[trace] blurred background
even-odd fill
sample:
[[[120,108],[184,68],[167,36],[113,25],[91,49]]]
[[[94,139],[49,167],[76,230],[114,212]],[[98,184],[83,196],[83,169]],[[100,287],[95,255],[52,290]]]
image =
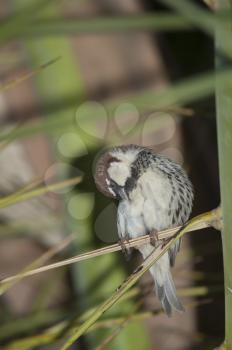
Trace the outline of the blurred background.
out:
[[[98,193],[93,182],[93,169],[97,158],[106,146],[133,143],[149,147],[184,165],[195,187],[195,198],[193,216],[219,206],[218,166],[214,96],[208,91],[201,94],[204,74],[214,70],[214,46],[212,37],[198,28],[182,13],[167,6],[168,1],[128,0],[57,0],[15,0],[7,1],[1,0],[0,12],[1,24],[0,43],[0,120],[1,124],[0,145],[0,191],[2,197],[10,195],[13,201],[0,202],[0,279],[16,274],[48,251],[51,255],[44,258],[44,264],[54,262],[116,242],[116,212],[117,204]],[[178,291],[187,311],[169,318],[163,315],[157,302],[149,274],[145,275],[127,296],[102,317],[71,349],[93,349],[174,350],[213,349],[222,342],[224,335],[224,306],[222,256],[220,236],[216,231],[208,229],[185,235],[173,274]],[[121,252],[110,254],[29,277],[1,289],[0,310],[0,349],[60,349],[73,326],[82,322],[93,308],[109,297],[139,263],[141,257],[134,251],[131,260],[127,262]],[[214,10],[202,1],[182,2],[191,4],[207,14]],[[70,185],[60,189],[49,189],[49,185],[58,182]],[[38,188],[46,193],[38,197],[26,194]],[[67,184],[67,179],[83,177],[79,184]],[[193,81],[198,76],[199,82]]]

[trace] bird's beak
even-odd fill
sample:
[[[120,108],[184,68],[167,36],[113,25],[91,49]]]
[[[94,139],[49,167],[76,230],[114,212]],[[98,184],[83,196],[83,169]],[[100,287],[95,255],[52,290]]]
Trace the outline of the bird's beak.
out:
[[[124,187],[120,187],[118,190],[118,195],[119,195],[121,199],[128,199],[127,193],[125,191]]]

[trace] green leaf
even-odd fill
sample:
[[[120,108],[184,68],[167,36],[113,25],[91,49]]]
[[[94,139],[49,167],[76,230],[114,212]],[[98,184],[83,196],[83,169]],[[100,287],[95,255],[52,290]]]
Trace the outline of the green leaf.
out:
[[[222,236],[223,246],[224,272],[225,288],[225,349],[232,349],[232,268],[231,270],[232,262],[232,80],[224,81],[217,80],[216,81],[216,98],[217,120],[217,127],[219,154],[219,162],[220,186],[222,206],[223,228]],[[223,50],[229,52],[232,58],[232,31],[231,24],[228,24],[223,30],[218,26],[216,30],[216,45],[217,50]],[[232,18],[232,6],[231,1],[223,0],[215,1],[218,10],[225,10],[230,14],[230,18]],[[216,56],[218,70],[223,64],[219,57]],[[230,41],[226,40],[229,35]],[[226,30],[227,34],[225,37],[225,31]]]
[[[217,76],[217,81],[221,83],[231,82],[232,76],[232,69],[219,70],[216,75],[215,72],[211,72],[199,75],[199,76],[187,79],[177,83],[174,85],[167,88],[161,92],[149,92],[142,94],[134,95],[130,97],[130,103],[133,103],[137,107],[140,112],[142,112],[165,107],[176,104],[186,104],[201,99],[214,93],[215,87],[215,79]],[[57,133],[58,129],[63,131],[64,127],[73,126],[73,115],[70,116],[66,114],[59,117],[51,116],[43,120],[36,123],[29,123],[22,127],[17,129],[9,135],[4,134],[0,135],[0,141],[11,141],[27,137],[46,131],[50,131],[50,133]],[[108,113],[109,117],[114,110],[120,103],[124,102],[124,100],[118,100],[118,101],[104,105]],[[59,96],[59,101],[61,100],[65,101],[69,96],[63,94],[63,96]],[[60,104],[59,102],[56,107],[61,113]],[[91,115],[85,117],[90,119],[95,117],[91,114]],[[72,105],[76,105],[76,101],[73,101]]]
[[[70,179],[66,180],[56,183],[42,186],[36,189],[34,189],[30,191],[24,191],[24,188],[18,192],[12,194],[8,196],[1,198],[0,199],[0,208],[2,208],[10,206],[20,202],[24,201],[43,195],[49,192],[55,191],[71,186],[75,185],[80,183],[82,179],[81,177],[77,177]]]

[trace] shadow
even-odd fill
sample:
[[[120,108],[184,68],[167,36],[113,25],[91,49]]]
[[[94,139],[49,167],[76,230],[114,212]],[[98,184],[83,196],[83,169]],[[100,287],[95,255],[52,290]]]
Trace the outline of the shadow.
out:
[[[214,118],[206,118],[200,114],[196,118],[183,122],[183,131],[185,142],[186,158],[191,165],[190,176],[194,184],[195,192],[195,201],[193,215],[196,215],[217,207],[220,202],[218,168],[216,133],[216,126]],[[212,229],[206,229],[196,234],[190,235],[191,245],[195,256],[201,256],[201,261],[194,264],[194,268],[198,271],[204,272],[204,279],[200,284],[209,286],[214,283],[209,276],[220,275],[220,284],[223,285],[223,271],[222,248],[220,233]],[[215,338],[218,342],[214,343],[214,347],[219,344],[217,339],[223,340],[224,332],[224,297],[223,292],[213,297],[212,303],[203,305],[197,309],[197,315],[198,331],[206,335],[210,338]],[[205,252],[200,248],[204,246]],[[212,105],[212,101],[208,101]]]

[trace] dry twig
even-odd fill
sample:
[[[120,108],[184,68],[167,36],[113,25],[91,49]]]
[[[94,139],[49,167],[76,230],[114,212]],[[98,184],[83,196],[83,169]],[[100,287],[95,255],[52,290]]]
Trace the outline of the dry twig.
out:
[[[99,256],[107,254],[118,251],[123,249],[119,242],[115,244],[111,245],[85,253],[54,263],[31,270],[24,273],[20,275],[21,278],[30,276],[47,271],[53,269],[68,265]],[[125,242],[124,245],[129,248],[135,247],[135,248],[147,243],[150,241],[150,237],[147,235],[132,239],[127,241],[129,242]],[[158,239],[162,240],[165,239],[174,237],[176,233],[180,230],[181,226],[165,230],[158,232]],[[202,229],[210,226],[211,224],[205,221],[206,222],[201,222],[196,224],[188,229],[188,231],[192,231]],[[18,278],[18,275],[14,275],[4,279],[4,280],[0,281],[0,285],[7,283],[14,280]]]
[[[160,257],[166,253],[171,246],[173,244],[186,233],[192,229],[204,223],[207,226],[211,225],[211,222],[215,222],[216,218],[218,218],[218,214],[214,210],[200,215],[192,219],[180,229],[174,237],[169,240],[163,245],[156,248],[154,250],[143,262],[118,288],[105,302],[96,309],[93,313],[84,323],[79,326],[74,328],[72,333],[60,350],[66,350],[78,339],[84,334],[85,334],[90,327],[108,310],[119,301],[124,294],[140,279],[145,272],[149,270]]]

